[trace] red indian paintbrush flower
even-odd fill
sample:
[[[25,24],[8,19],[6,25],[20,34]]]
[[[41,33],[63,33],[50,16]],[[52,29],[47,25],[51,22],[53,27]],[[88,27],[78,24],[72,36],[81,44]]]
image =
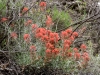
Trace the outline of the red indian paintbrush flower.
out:
[[[8,20],[7,18],[3,17],[2,19],[1,17],[1,22],[4,22]]]
[[[86,45],[84,44],[83,44],[79,47],[84,50],[86,49]]]
[[[72,36],[77,37],[78,37],[78,32],[73,32]]]
[[[37,48],[33,45],[31,45],[29,49],[31,50],[29,51],[35,51],[36,49]]]
[[[53,38],[49,38],[49,41],[51,44],[55,44],[55,39]]]
[[[26,42],[29,42],[30,40],[30,35],[28,34],[24,34],[23,37]]]
[[[24,7],[22,10],[22,12],[24,12],[28,11],[28,7]]]
[[[75,48],[73,49],[76,54],[78,51],[78,50],[79,49]]]
[[[47,42],[48,42],[49,38],[47,35],[43,35],[45,36],[42,36],[42,41]]]
[[[62,31],[60,35],[62,40],[63,40],[69,37],[69,33],[65,31]]]
[[[68,57],[71,57],[72,55],[71,51],[70,53],[69,51],[67,54]]]
[[[67,44],[64,44],[64,52],[67,48],[68,49],[71,47]]]
[[[90,57],[89,59],[89,54],[86,52],[85,51],[82,55],[82,57],[85,62],[89,61]]]
[[[48,49],[46,51],[47,55],[49,53],[51,53],[51,51],[52,50]]]
[[[36,27],[37,29],[37,24],[32,24],[31,28],[32,28],[33,31]]]
[[[32,20],[28,20],[25,22],[25,26],[29,26],[28,25],[32,24]]]
[[[55,42],[57,43],[60,38],[58,33],[54,33]]]
[[[41,1],[39,5],[42,12],[46,7],[46,2],[45,1]]]
[[[64,31],[67,32],[69,34],[73,33],[72,32],[72,29],[68,29]]]
[[[40,39],[44,36],[43,35],[42,33],[39,33],[35,34],[36,39],[37,38],[41,38]]]
[[[71,41],[69,40],[64,40],[64,44],[66,44],[71,45]]]
[[[46,24],[47,27],[49,27],[53,24],[52,19],[49,15],[47,15]]]
[[[48,42],[47,44],[46,42],[46,48],[49,49],[54,49],[54,45]]]
[[[56,55],[59,53],[59,50],[56,48],[52,50],[52,53]]]
[[[69,40],[73,42],[75,39],[72,35],[70,38],[69,36]]]
[[[39,5],[41,6],[39,7],[46,7],[46,2],[42,1],[41,1]]]
[[[11,34],[10,34],[12,38],[16,39],[18,35],[17,36],[16,32],[11,32]]]
[[[81,56],[80,53],[76,52],[78,53],[74,53],[74,56],[76,60],[79,60]]]

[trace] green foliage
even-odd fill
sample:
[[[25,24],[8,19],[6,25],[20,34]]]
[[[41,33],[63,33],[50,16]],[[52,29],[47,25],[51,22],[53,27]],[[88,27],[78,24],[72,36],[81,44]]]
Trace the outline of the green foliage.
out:
[[[65,26],[69,26],[70,25],[72,20],[68,12],[56,10],[58,9],[56,8],[55,7],[52,11],[52,17],[55,23],[59,25],[61,24]]]
[[[0,0],[0,9],[2,9],[6,8],[6,6],[7,0]]]
[[[17,64],[23,65],[27,65],[31,64],[30,56],[29,52],[25,52],[27,53],[17,53],[15,57],[17,62],[19,63]]]
[[[0,16],[2,13],[2,16],[5,15],[6,6],[7,4],[7,0],[0,0]],[[2,10],[2,11],[1,12],[1,10]]]

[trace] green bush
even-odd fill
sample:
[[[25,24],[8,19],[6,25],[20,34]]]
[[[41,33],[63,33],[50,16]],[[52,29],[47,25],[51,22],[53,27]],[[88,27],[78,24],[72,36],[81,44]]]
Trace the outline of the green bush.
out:
[[[65,26],[69,26],[70,25],[72,20],[70,14],[68,12],[62,11],[57,10],[57,8],[54,8],[52,12],[52,16],[53,20],[55,23],[56,24],[61,25],[61,24]]]

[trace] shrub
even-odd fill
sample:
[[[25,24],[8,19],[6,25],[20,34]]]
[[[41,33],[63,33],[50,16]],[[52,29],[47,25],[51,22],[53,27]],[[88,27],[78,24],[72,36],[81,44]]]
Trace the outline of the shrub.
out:
[[[85,68],[88,64],[89,58],[88,52],[86,50],[86,45],[84,44],[79,48],[74,48],[73,43],[77,38],[79,34],[77,33],[79,32],[74,32],[72,27],[58,33],[54,31],[53,32],[53,27],[57,22],[58,19],[58,22],[66,26],[69,26],[71,22],[71,19],[68,13],[66,13],[63,11],[59,11],[56,9],[55,8],[52,12],[52,15],[48,15],[44,14],[48,12],[46,12],[46,4],[42,6],[42,7],[38,5],[38,10],[37,8],[31,16],[31,11],[33,10],[27,10],[29,9],[25,7],[22,9],[24,12],[27,11],[24,15],[23,12],[22,12],[17,13],[18,17],[18,19],[11,22],[10,26],[8,21],[3,21],[2,24],[4,24],[8,35],[7,50],[8,48],[9,52],[13,51],[17,52],[16,51],[19,53],[15,53],[16,58],[14,57],[16,61],[20,64],[26,65],[31,64],[36,67],[41,67],[45,65],[50,64],[47,66],[50,66],[54,68],[62,68],[63,70],[72,71],[75,69],[81,68]],[[26,18],[22,18],[25,17],[27,17]],[[78,50],[81,49],[81,51]],[[25,16],[30,16],[28,17]],[[77,66],[75,65],[78,64]],[[18,14],[22,14],[20,15]],[[13,27],[12,25],[13,23]]]

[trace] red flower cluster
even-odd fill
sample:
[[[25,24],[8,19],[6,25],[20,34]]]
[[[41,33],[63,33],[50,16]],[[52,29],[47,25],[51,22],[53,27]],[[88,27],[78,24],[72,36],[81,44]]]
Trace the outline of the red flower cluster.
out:
[[[68,59],[70,56],[73,60],[73,58],[76,60],[80,61],[81,58],[82,60],[82,61],[86,63],[88,62],[90,58],[89,59],[89,55],[86,51],[86,47],[87,48],[85,44],[83,44],[79,47],[81,48],[74,48],[72,50],[72,47],[71,47],[75,39],[79,36],[78,32],[74,32],[72,29],[72,28],[67,29],[61,32],[59,36],[59,33],[51,31],[52,30],[47,30],[52,28],[49,28],[53,25],[53,21],[50,15],[48,15],[47,14],[45,23],[46,27],[45,28],[41,27],[39,28],[37,24],[33,24],[33,21],[31,20],[30,19],[25,22],[25,26],[28,28],[31,28],[32,32],[32,33],[36,38],[36,42],[38,38],[39,42],[41,42],[43,47],[44,47],[45,51],[45,56],[42,56],[45,58],[49,60],[51,60],[51,59],[56,57],[59,56],[62,58]],[[30,44],[29,48],[30,54],[33,59],[34,56],[34,59],[33,60],[39,56],[36,56],[40,54],[36,54],[36,46],[34,45],[32,45],[31,35],[28,33],[27,33],[23,35],[23,38],[26,44],[27,42],[29,46]],[[45,9],[47,4],[45,3],[47,2],[41,1],[39,5],[41,10],[44,10]],[[15,39],[19,36],[14,32],[13,32],[9,35],[13,38]],[[25,7],[22,9],[22,13],[21,14],[27,11],[29,10],[27,9],[29,8]],[[4,22],[8,20],[7,18],[3,18],[2,17],[1,22]],[[82,50],[80,51],[79,49],[80,49]]]
[[[57,55],[59,53],[59,49],[54,46],[58,43],[59,38],[60,40],[58,33],[53,32],[44,28],[37,28],[36,30],[35,37],[39,39],[45,44],[46,50],[46,57],[49,58],[47,57],[52,57],[53,55]]]
[[[63,49],[62,52],[63,56],[67,56],[65,55],[70,56],[72,55],[72,54],[70,50],[70,47],[73,42],[74,41],[77,36],[78,38],[78,33],[77,32],[73,32],[71,28],[67,29],[66,30],[61,32],[61,34],[60,34],[63,45]],[[77,48],[74,48],[75,56],[76,59],[80,58],[78,56],[81,54],[75,52],[78,52]]]
[[[86,46],[87,45],[83,44],[80,46],[80,50],[81,48],[82,50],[80,54],[77,48],[73,48],[74,52],[74,58],[77,60],[82,59],[84,61],[81,61],[85,64],[83,65],[87,64],[88,60],[89,62],[89,58],[90,60],[88,52],[84,51],[85,49],[86,51]]]
[[[70,41],[74,41],[75,38],[78,37],[78,33],[77,32],[73,32],[71,28],[69,29],[68,29],[64,31],[61,32],[61,36],[62,40],[67,39],[72,40]],[[72,35],[71,36],[71,34],[72,34]]]

